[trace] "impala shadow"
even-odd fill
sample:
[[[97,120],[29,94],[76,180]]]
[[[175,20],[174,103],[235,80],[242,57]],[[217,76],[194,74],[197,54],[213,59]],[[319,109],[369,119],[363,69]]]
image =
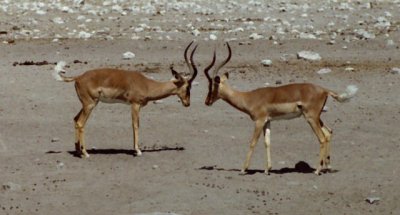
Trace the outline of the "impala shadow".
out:
[[[97,154],[104,155],[123,154],[136,156],[134,150],[130,149],[90,149],[86,151],[91,155],[95,155]],[[161,147],[147,148],[141,149],[142,153],[160,152],[171,151],[182,151],[186,149],[184,147],[176,146],[172,147],[166,146],[159,146]],[[68,151],[68,153],[76,157],[80,157],[76,154],[76,151]],[[60,152],[48,151],[47,154],[51,154],[58,153]]]
[[[309,174],[314,173],[315,169],[313,168],[307,163],[303,161],[299,161],[299,162],[295,164],[295,166],[291,168],[287,167],[279,169],[273,169],[268,172],[270,173],[277,174],[298,173]],[[242,170],[238,169],[228,169],[217,167],[216,165],[214,166],[205,166],[198,168],[198,170],[219,171],[239,172]],[[251,169],[247,170],[246,175],[252,175],[258,173],[264,173],[264,170],[256,169]],[[329,173],[339,172],[337,170],[330,170]],[[327,171],[322,171],[323,173],[327,173]]]

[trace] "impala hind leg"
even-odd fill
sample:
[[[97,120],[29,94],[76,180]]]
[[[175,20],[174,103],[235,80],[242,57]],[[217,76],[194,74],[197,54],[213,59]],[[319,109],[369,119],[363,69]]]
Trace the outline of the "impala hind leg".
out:
[[[320,124],[319,120],[317,120],[313,118],[307,118],[308,123],[309,123],[317,137],[320,143],[320,148],[319,159],[316,170],[314,173],[318,175],[319,175],[322,169],[325,164],[326,160],[326,155],[327,139],[325,136]]]
[[[320,123],[327,142],[326,151],[325,156],[326,154],[326,159],[325,161],[326,167],[329,171],[331,168],[330,162],[331,162],[330,150],[332,130],[327,126],[323,124],[321,120],[320,119]]]
[[[88,159],[89,155],[86,150],[86,146],[84,138],[84,127],[93,109],[96,105],[96,103],[92,103],[90,104],[84,105],[80,112],[77,115],[74,119],[75,123],[76,137],[75,149],[78,156],[82,156],[82,155]]]
[[[132,120],[133,134],[133,146],[135,153],[137,156],[141,156],[142,154],[139,144],[139,136],[138,132],[139,126],[139,117],[140,105],[138,104],[132,104],[131,109]]]
[[[265,122],[258,120],[260,121],[256,121],[255,128],[252,139],[250,144],[250,148],[247,154],[243,169],[241,170],[241,174],[245,174],[248,169],[253,152],[256,145],[260,136],[264,123]]]
[[[271,132],[270,125],[270,121],[266,121],[264,125],[264,129],[265,143],[265,162],[266,160],[265,167],[265,173],[269,175],[269,172],[272,168],[271,158],[270,147],[270,138]]]

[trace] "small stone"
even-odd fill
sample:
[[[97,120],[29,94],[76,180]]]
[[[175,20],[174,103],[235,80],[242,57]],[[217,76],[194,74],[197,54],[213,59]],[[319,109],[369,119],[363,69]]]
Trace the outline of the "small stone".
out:
[[[370,204],[374,204],[376,202],[380,201],[380,198],[378,197],[369,197],[365,199],[367,200],[366,201]]]
[[[392,68],[390,72],[393,74],[400,74],[400,68],[396,67],[395,67],[393,68]]]
[[[263,36],[257,33],[253,33],[248,37],[251,39],[255,40],[265,38]]]
[[[299,36],[299,38],[304,39],[317,39],[315,35],[314,34],[301,32]]]
[[[131,52],[125,52],[123,55],[123,59],[127,60],[125,59],[131,59],[135,57],[135,54]]]
[[[193,34],[191,35],[198,36],[200,35],[200,31],[197,29],[193,30],[191,33]]]
[[[356,70],[352,67],[347,67],[346,66],[345,71],[353,71]]]
[[[283,84],[282,83],[282,81],[280,80],[278,80],[274,83],[277,85]]]
[[[297,53],[297,57],[300,59],[310,60],[311,61],[317,61],[321,60],[321,56],[318,53],[309,51],[301,51]]]
[[[318,72],[317,70],[317,74],[326,74],[331,72],[333,71],[329,68],[324,68],[320,69]]]
[[[154,165],[153,164],[152,169],[158,169],[160,167],[158,165]]]
[[[263,66],[267,66],[267,67],[272,65],[272,60],[268,59],[264,59],[266,60],[262,60],[261,63]]]
[[[56,164],[57,169],[63,169],[65,165],[64,164],[63,162],[59,161],[57,161],[57,166]]]
[[[357,29],[353,31],[355,32],[357,37],[360,39],[374,39],[376,37],[375,34],[369,32],[363,29]]]
[[[210,34],[209,38],[212,40],[217,40],[217,36],[213,34]]]
[[[57,137],[53,137],[51,140],[51,142],[59,142],[60,140],[61,139]]]

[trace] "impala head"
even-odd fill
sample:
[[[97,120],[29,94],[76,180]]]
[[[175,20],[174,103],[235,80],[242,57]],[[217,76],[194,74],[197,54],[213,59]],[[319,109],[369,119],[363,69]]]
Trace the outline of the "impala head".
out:
[[[194,47],[190,55],[190,62],[188,59],[187,53],[190,47],[193,43],[195,41],[192,41],[186,48],[184,54],[184,58],[187,65],[190,71],[190,73],[189,77],[184,77],[176,71],[174,70],[173,65],[169,66],[172,73],[176,80],[173,81],[177,88],[176,94],[180,99],[183,105],[186,107],[190,106],[190,92],[193,80],[196,78],[197,74],[197,68],[193,60],[193,57],[195,52],[197,48],[197,45]]]
[[[224,83],[228,78],[228,73],[223,74],[222,76],[218,75],[218,71],[225,65],[228,63],[231,58],[231,48],[228,42],[226,44],[229,52],[228,57],[215,68],[211,77],[209,74],[209,70],[214,66],[216,59],[216,51],[214,51],[213,59],[211,63],[208,67],[205,68],[204,72],[207,78],[209,83],[208,90],[208,94],[206,99],[205,102],[206,105],[210,106],[216,101],[220,98],[220,90],[224,87]]]

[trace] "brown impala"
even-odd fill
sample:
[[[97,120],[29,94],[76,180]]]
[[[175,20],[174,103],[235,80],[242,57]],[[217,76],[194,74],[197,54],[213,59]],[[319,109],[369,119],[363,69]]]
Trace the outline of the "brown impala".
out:
[[[271,163],[270,146],[270,122],[274,120],[288,119],[292,119],[303,115],[317,136],[320,143],[320,148],[319,159],[315,173],[319,175],[323,168],[330,169],[330,143],[332,130],[321,121],[320,115],[329,95],[339,102],[346,102],[355,95],[358,89],[353,85],[349,85],[344,93],[338,94],[325,88],[309,83],[297,83],[276,87],[266,87],[260,88],[247,92],[240,92],[230,87],[227,82],[228,78],[228,72],[222,75],[218,75],[218,71],[231,60],[231,48],[227,42],[229,54],[225,61],[218,65],[211,76],[207,73],[214,66],[216,59],[216,55],[215,50],[212,62],[204,71],[209,83],[209,89],[205,104],[210,106],[216,101],[221,98],[222,99],[237,109],[249,115],[255,123],[255,129],[250,143],[250,147],[241,173],[245,174],[248,169],[253,151],[262,131],[264,130],[265,140],[265,154],[266,158],[265,171],[267,174],[272,167]]]
[[[177,95],[185,107],[190,106],[190,92],[192,83],[197,74],[197,68],[193,60],[193,56],[197,47],[194,48],[190,56],[190,62],[188,59],[187,53],[193,41],[186,48],[184,54],[185,61],[191,73],[191,78],[185,78],[173,69],[173,65],[170,67],[172,74],[175,78],[174,80],[163,82],[156,81],[148,78],[138,72],[107,68],[90,70],[76,77],[66,77],[61,74],[64,70],[65,62],[60,62],[56,65],[54,75],[55,79],[59,81],[70,82],[74,81],[77,94],[82,104],[82,108],[74,118],[76,135],[75,149],[78,156],[90,157],[86,149],[84,138],[84,128],[92,110],[97,105],[99,101],[107,103],[123,103],[131,105],[131,112],[133,131],[133,144],[136,155],[140,156],[142,154],[140,150],[138,137],[139,119],[139,114],[140,108],[145,106],[150,101],[157,100],[168,97],[172,95]]]

